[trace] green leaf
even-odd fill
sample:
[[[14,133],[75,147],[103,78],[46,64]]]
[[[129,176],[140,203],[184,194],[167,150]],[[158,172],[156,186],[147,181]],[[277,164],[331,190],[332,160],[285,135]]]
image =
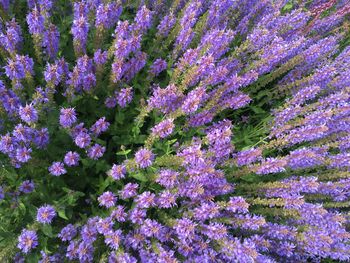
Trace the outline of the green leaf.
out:
[[[115,154],[117,155],[126,155],[131,152],[131,149],[125,149],[127,150],[120,151]]]
[[[143,182],[147,182],[148,180],[144,174],[140,173],[135,173],[137,174],[131,174],[129,175],[139,181]]]
[[[54,237],[53,233],[52,232],[52,226],[48,224],[43,224],[41,228],[42,231],[46,236],[50,237]]]
[[[67,217],[64,209],[60,209],[59,211],[58,209],[58,216],[66,220],[68,220],[68,217]]]

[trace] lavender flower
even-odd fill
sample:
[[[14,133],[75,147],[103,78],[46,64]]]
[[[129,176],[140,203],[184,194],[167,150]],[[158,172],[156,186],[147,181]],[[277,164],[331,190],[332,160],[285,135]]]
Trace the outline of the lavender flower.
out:
[[[114,164],[111,169],[112,170],[109,170],[107,174],[113,178],[113,179],[118,180],[119,180],[125,177],[126,172],[126,168],[125,165],[118,165]]]
[[[53,206],[47,205],[43,206],[40,206],[42,207],[38,208],[36,220],[41,223],[46,224],[50,224],[55,216],[56,216],[56,212]]]
[[[38,238],[36,232],[32,230],[23,229],[18,239],[18,243],[17,247],[24,253],[27,254],[29,251],[38,246]]]
[[[68,151],[70,152],[67,152],[64,158],[64,163],[68,166],[74,166],[78,165],[78,164],[80,157],[78,153],[76,152]]]
[[[145,168],[151,165],[154,159],[154,155],[150,150],[144,149],[140,149],[135,155],[135,160],[137,163],[141,168]]]
[[[20,107],[19,112],[19,116],[20,114],[21,119],[27,123],[33,123],[37,121],[38,119],[38,115],[37,110],[32,106],[34,105],[27,105],[24,107]]]
[[[63,241],[70,241],[75,237],[77,233],[77,229],[72,224],[68,224],[68,225],[64,227],[58,235],[59,238]]]
[[[109,208],[113,206],[114,206],[117,199],[113,193],[109,191],[106,192],[105,192],[100,196],[98,197],[99,205],[102,206],[106,206],[104,207]]]
[[[74,108],[62,108],[60,111],[60,116],[59,121],[61,126],[65,128],[71,127],[77,120],[76,113]]]
[[[172,133],[175,126],[173,123],[173,119],[166,119],[158,124],[153,128],[152,129],[152,133],[155,135],[161,137],[159,138],[164,138],[168,136]]]
[[[53,164],[49,167],[48,171],[49,169],[50,174],[54,175],[55,176],[59,176],[66,173],[66,171],[64,167],[64,164],[60,162],[53,162]]]
[[[23,181],[21,185],[19,187],[19,191],[21,191],[21,192],[26,194],[29,193],[33,192],[35,188],[35,186],[33,182],[34,181],[28,180],[24,180],[26,181]]]
[[[102,157],[106,149],[106,148],[98,144],[96,144],[94,145],[88,149],[88,154],[87,152],[88,157],[94,160],[96,160]]]
[[[83,132],[80,132],[75,138],[75,143],[78,147],[83,148],[85,148],[90,145],[91,141],[91,137],[87,133]],[[102,153],[102,155],[104,151],[103,148],[101,149],[97,149],[97,154],[96,156]],[[95,157],[95,152],[93,149],[90,154],[93,157]],[[103,151],[101,151],[102,149]]]

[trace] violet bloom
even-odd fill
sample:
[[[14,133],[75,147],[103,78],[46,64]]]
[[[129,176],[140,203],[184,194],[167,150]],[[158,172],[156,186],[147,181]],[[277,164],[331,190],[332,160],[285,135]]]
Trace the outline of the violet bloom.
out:
[[[112,249],[118,250],[122,237],[122,231],[120,230],[116,230],[111,232],[105,237],[105,243]]]
[[[152,13],[145,5],[141,7],[137,13],[135,19],[134,28],[136,31],[141,30],[139,31],[144,31],[148,29],[152,26]]]
[[[68,224],[68,225],[64,227],[58,235],[59,238],[63,241],[69,241],[73,239],[76,235],[77,234],[77,230],[75,226],[71,224]]]
[[[160,192],[159,196],[156,200],[157,206],[161,208],[170,208],[176,205],[176,194],[171,193],[169,190],[165,190],[161,192]]]
[[[34,7],[29,14],[28,14],[26,19],[28,24],[30,34],[39,35],[43,33],[44,29],[44,18],[37,7]]]
[[[125,165],[119,165],[113,164],[112,168],[106,173],[114,179],[117,180],[119,180],[125,177],[126,172],[126,168]]]
[[[101,134],[103,132],[107,131],[107,130],[110,125],[110,123],[104,119],[106,118],[104,117],[102,117],[94,123],[90,129],[90,131],[94,133],[97,136]]]
[[[61,79],[64,73],[64,71],[60,64],[56,62],[55,64],[47,64],[47,65],[44,72],[44,77],[46,82],[55,86],[57,86],[61,81]]]
[[[51,175],[58,176],[59,176],[66,173],[66,169],[64,168],[64,164],[60,162],[53,162],[53,163],[48,169]]]
[[[134,224],[142,224],[147,214],[145,209],[141,209],[138,207],[136,207],[130,211],[129,215],[130,221]]]
[[[135,158],[135,160],[137,164],[138,164],[140,168],[145,168],[150,166],[153,162],[155,156],[150,150],[146,149],[142,148],[144,149],[140,149],[137,153],[136,151]]]
[[[119,222],[125,222],[127,217],[127,213],[125,211],[125,207],[120,205],[119,205],[111,212],[110,217]]]
[[[161,122],[151,129],[153,134],[160,137],[160,138],[164,138],[168,136],[172,133],[175,126],[173,122],[173,119],[167,119]]]
[[[56,26],[52,24],[50,24],[47,29],[48,30],[45,30],[43,37],[43,47],[45,47],[46,53],[48,58],[51,59],[55,59],[57,55],[59,46],[59,37],[60,35],[58,30]]]
[[[38,148],[45,148],[49,142],[49,137],[48,130],[47,128],[43,128],[39,130],[37,130],[35,131],[34,138],[34,142]]]
[[[70,152],[67,152],[64,158],[64,163],[68,166],[74,166],[78,165],[80,157],[78,153],[76,152],[68,151]]]
[[[123,108],[131,102],[133,98],[133,90],[130,86],[129,88],[124,88],[122,89],[118,92],[116,92],[116,100],[119,106]]]
[[[5,195],[3,187],[0,185],[0,201],[4,199],[5,197]]]
[[[30,155],[32,151],[31,149],[24,146],[17,148],[16,153],[16,158],[19,162],[24,163],[28,162],[31,159],[31,155]]]
[[[229,201],[226,206],[226,210],[235,213],[248,213],[249,204],[243,198],[239,196],[235,197],[230,197]]]
[[[83,148],[85,148],[90,145],[91,141],[91,137],[89,136],[90,135],[84,132],[80,132],[76,137],[75,139],[75,143],[78,147]]]
[[[29,251],[38,246],[38,238],[36,232],[32,230],[23,229],[18,239],[18,243],[17,247],[24,253],[27,254]]]
[[[106,192],[105,192],[101,195],[98,197],[99,205],[104,207],[109,208],[115,205],[117,199],[113,193],[109,191],[108,191]]]
[[[94,54],[94,61],[97,66],[101,66],[105,64],[107,61],[108,56],[108,52],[107,51],[103,51],[102,53],[101,49],[98,49]]]
[[[36,109],[35,109],[33,105],[30,104],[23,107],[21,106],[19,109],[19,113],[20,117],[24,122],[29,123],[33,123],[37,122],[38,118],[38,113]]]
[[[139,185],[135,183],[129,183],[124,186],[124,187],[119,193],[121,199],[127,199],[132,197],[136,195],[137,195],[138,185],[139,187]]]
[[[283,168],[287,165],[287,161],[283,159],[269,158],[267,158],[267,159],[263,161],[259,167],[257,168],[256,173],[260,175],[265,174],[273,173],[277,173],[285,171],[285,168]]]
[[[59,121],[60,125],[65,128],[71,127],[77,120],[76,113],[74,108],[63,108],[60,110],[60,114]]]
[[[111,217],[106,217],[108,218],[101,219],[98,221],[96,225],[97,225],[96,228],[99,234],[106,235],[112,232],[113,230],[114,221],[113,220]]]
[[[43,206],[42,206],[38,209],[37,214],[36,220],[41,223],[46,224],[50,224],[55,216],[56,216],[56,212],[53,206],[47,205]]]
[[[104,153],[106,149],[105,147],[98,144],[96,144],[94,145],[88,149],[88,154],[87,152],[88,157],[94,160],[96,160],[103,156]]]
[[[89,29],[89,25],[88,20],[85,16],[80,16],[80,17],[73,20],[73,24],[71,30],[73,37],[74,44],[77,52],[82,53],[80,52],[85,52],[87,39]]]
[[[35,187],[34,183],[30,180],[26,180],[24,181],[23,181],[21,185],[19,187],[19,191],[26,194],[29,193],[33,192]]]
[[[183,241],[187,239],[191,239],[194,237],[196,226],[196,224],[189,219],[185,218],[181,219],[179,219],[174,227],[175,230],[180,239]]]
[[[156,182],[163,186],[167,188],[171,188],[174,187],[177,181],[179,174],[178,172],[168,169],[162,169],[159,174],[156,180]]]
[[[88,242],[82,241],[79,245],[77,252],[78,252],[78,257],[80,262],[92,262],[93,258],[94,246],[93,248],[92,242]]]
[[[135,198],[135,202],[137,203],[137,207],[142,208],[148,208],[155,205],[155,194],[148,191],[146,191],[139,195]]]
[[[150,73],[156,76],[167,68],[167,62],[164,60],[160,58],[158,59],[156,59],[153,63],[150,68]]]
[[[21,28],[15,20],[14,17],[12,20],[6,23],[6,33],[4,34],[0,33],[0,37],[1,45],[10,53],[12,53],[16,51],[19,47],[22,40],[23,40],[22,35]]]

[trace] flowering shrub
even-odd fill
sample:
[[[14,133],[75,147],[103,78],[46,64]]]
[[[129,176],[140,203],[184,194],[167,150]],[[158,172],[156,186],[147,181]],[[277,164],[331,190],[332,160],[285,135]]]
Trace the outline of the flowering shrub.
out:
[[[349,1],[322,1],[251,0],[101,1],[1,0],[0,5],[1,24],[0,45],[1,64],[0,97],[0,261],[27,262],[225,262],[325,262],[350,260],[350,150],[350,58]]]

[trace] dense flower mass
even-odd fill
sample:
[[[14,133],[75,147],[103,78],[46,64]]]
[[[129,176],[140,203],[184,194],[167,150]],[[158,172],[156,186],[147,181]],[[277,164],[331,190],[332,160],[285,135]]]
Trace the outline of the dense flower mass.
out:
[[[28,0],[18,1],[0,1],[0,188],[0,262],[107,262],[111,263],[162,262],[350,262],[350,176],[350,8],[347,0],[184,0],[170,1]]]

